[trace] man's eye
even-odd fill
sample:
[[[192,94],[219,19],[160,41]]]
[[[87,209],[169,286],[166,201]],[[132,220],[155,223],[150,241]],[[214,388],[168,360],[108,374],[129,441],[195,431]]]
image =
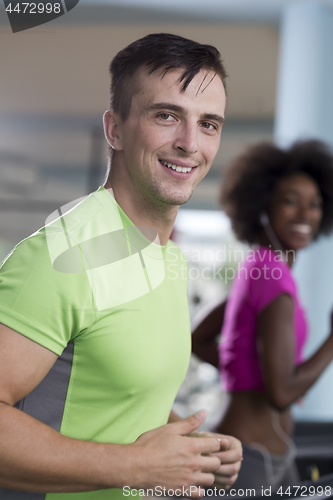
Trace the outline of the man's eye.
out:
[[[167,121],[173,118],[172,115],[171,115],[168,113],[161,113],[158,115],[162,120]]]
[[[215,129],[216,131],[217,127],[216,126],[209,122],[202,122],[201,124],[203,128],[207,129],[208,130],[213,130]]]

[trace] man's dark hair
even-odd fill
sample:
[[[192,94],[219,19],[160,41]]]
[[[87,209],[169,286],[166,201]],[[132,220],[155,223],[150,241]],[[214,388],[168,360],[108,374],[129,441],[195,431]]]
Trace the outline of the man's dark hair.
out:
[[[149,74],[161,69],[165,73],[170,70],[183,67],[184,71],[181,80],[183,84],[182,89],[183,93],[197,73],[202,69],[211,70],[220,77],[225,89],[225,80],[227,76],[219,51],[211,45],[206,45],[172,34],[160,33],[148,35],[132,43],[117,54],[112,61],[110,65],[111,82],[110,107],[121,116],[123,122],[127,119],[130,111],[131,101],[134,94],[138,89],[133,78],[136,72],[142,67],[146,66]]]
[[[290,149],[284,150],[270,143],[261,143],[250,147],[232,161],[227,167],[224,174],[220,195],[220,203],[231,219],[233,230],[239,239],[250,244],[258,243],[262,229],[260,218],[261,214],[269,209],[272,195],[278,181],[283,178],[298,173],[308,174],[317,184],[323,199],[323,215],[317,236],[331,232],[333,227],[333,160],[329,150],[322,142],[313,140],[296,142]]]

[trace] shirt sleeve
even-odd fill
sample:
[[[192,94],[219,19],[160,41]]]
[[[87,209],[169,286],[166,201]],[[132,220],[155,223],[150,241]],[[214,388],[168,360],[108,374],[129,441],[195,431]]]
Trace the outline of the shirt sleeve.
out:
[[[60,355],[69,342],[91,325],[95,318],[95,311],[90,287],[85,273],[77,274],[56,271],[52,266],[46,242],[45,234],[37,233],[18,244],[3,263],[0,269],[0,322],[54,352]]]
[[[256,266],[251,268],[250,275],[250,295],[252,303],[257,313],[259,313],[279,296],[283,294],[289,294],[293,299],[295,294],[295,284],[291,274],[290,270],[285,262],[277,261],[267,261],[259,264],[256,262]]]

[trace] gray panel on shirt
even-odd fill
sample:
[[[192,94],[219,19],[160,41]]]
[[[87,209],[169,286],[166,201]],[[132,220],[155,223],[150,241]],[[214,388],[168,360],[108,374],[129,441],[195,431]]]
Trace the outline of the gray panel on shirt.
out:
[[[74,348],[74,344],[70,342],[61,355],[57,360],[47,375],[35,389],[19,402],[14,406],[56,430],[60,431],[65,404],[71,372]],[[45,493],[31,493],[21,492],[0,488],[0,500],[45,500]]]

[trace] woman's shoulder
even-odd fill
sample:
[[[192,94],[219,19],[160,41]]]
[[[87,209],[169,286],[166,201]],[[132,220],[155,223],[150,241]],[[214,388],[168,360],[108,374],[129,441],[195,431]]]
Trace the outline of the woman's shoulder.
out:
[[[256,309],[261,310],[266,305],[280,295],[284,293],[288,294],[294,297],[296,292],[296,285],[290,269],[285,261],[285,257],[281,251],[275,251],[266,247],[259,247],[251,251],[246,259],[243,275],[243,279],[248,280],[248,290],[252,300],[251,300]]]
[[[275,265],[280,265],[282,268],[286,262],[286,252],[279,250],[274,250],[270,247],[258,246],[247,250],[244,261],[251,268],[251,264],[260,265],[260,264],[272,267]]]
[[[293,280],[291,271],[286,261],[287,255],[281,250],[275,251],[267,247],[259,247],[248,250],[243,265],[254,279],[259,278],[267,279],[267,273],[280,276],[279,278],[283,277],[288,280]]]

